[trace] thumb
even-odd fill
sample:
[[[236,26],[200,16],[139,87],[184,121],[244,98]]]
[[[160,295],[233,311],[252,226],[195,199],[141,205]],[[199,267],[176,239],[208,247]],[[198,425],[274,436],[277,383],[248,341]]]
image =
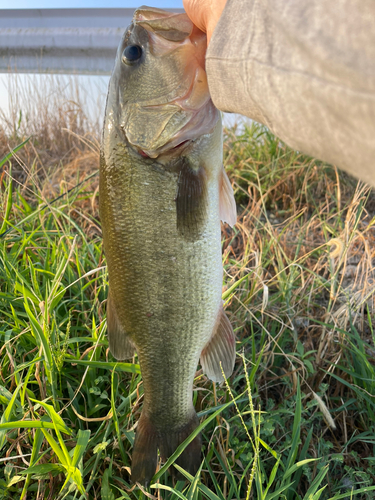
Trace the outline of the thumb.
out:
[[[207,32],[207,24],[209,13],[211,10],[211,0],[183,0],[183,5],[186,12],[188,16],[195,25],[202,31]]]
[[[212,34],[217,23],[218,22],[226,4],[227,0],[183,0],[183,5],[188,16],[195,25],[202,31],[207,33],[207,42],[209,43]]]

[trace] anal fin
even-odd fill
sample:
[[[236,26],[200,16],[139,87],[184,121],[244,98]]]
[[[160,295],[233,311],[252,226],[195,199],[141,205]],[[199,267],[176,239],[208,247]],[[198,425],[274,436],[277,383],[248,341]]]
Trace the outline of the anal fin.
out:
[[[220,213],[220,217],[223,222],[227,222],[232,228],[236,224],[237,218],[237,214],[236,205],[235,201],[232,187],[228,177],[223,167],[222,169],[220,183],[219,207]]]
[[[203,349],[200,357],[200,361],[203,370],[210,379],[215,382],[221,382],[224,380],[222,370],[223,369],[226,379],[232,374],[234,366],[236,353],[234,332],[231,325],[222,307],[221,307],[217,321],[214,330],[210,339]]]
[[[134,357],[135,349],[131,341],[124,330],[119,320],[114,304],[113,299],[109,289],[107,303],[107,328],[110,351],[116,359],[121,360]]]

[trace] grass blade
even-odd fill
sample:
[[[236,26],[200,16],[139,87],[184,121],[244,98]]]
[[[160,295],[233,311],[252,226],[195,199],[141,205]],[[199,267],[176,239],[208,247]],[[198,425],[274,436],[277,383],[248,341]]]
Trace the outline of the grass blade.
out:
[[[1,418],[0,423],[0,427],[2,423],[3,424],[8,423],[12,415],[18,394],[23,384],[19,384],[16,389],[11,399],[8,404],[6,409]],[[1,450],[6,442],[6,431],[4,430],[0,430],[0,450]]]

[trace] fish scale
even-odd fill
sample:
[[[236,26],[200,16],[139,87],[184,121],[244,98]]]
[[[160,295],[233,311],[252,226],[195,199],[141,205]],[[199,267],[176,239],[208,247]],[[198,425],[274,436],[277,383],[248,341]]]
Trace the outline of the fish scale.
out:
[[[160,406],[169,408],[168,425],[188,418],[181,411],[182,401],[189,412],[192,406],[191,397],[191,388],[186,389],[186,381],[196,369],[201,351],[211,335],[221,302],[222,267],[221,260],[220,225],[218,214],[218,196],[209,196],[209,212],[203,237],[197,242],[187,242],[178,233],[176,225],[176,198],[178,175],[161,166],[156,170],[151,167],[150,162],[141,161],[122,147],[122,164],[119,163],[115,153],[116,168],[102,168],[100,184],[111,186],[111,198],[101,196],[101,216],[106,244],[105,250],[109,271],[109,280],[119,318],[127,334],[133,342],[138,354],[141,366],[153,366],[153,371],[142,370],[146,402],[149,397],[156,413]],[[160,381],[164,378],[175,381],[166,391]],[[176,362],[166,365],[165,359],[172,359]],[[181,400],[180,394],[184,394],[188,402]],[[166,416],[163,414],[160,424],[164,424]],[[166,357],[158,355],[161,349]],[[117,203],[121,199],[121,208]],[[176,341],[179,347],[176,351]]]

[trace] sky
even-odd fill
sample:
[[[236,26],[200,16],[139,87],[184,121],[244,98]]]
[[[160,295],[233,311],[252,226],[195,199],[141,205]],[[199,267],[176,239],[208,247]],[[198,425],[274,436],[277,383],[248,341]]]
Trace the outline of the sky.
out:
[[[58,8],[136,8],[143,4],[150,5],[161,8],[183,8],[182,0],[101,0],[53,0],[53,2],[50,0],[0,0],[0,9],[27,9]]]

